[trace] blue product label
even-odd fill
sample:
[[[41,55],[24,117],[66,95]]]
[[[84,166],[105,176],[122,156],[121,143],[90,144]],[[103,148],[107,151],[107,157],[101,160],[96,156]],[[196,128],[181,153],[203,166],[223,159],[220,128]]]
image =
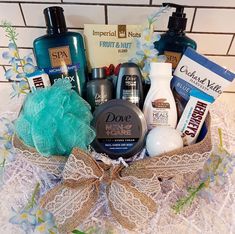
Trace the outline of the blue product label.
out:
[[[214,102],[214,98],[198,90],[194,89],[192,89],[192,92],[191,90],[190,95],[191,97],[195,97],[201,100],[205,101],[209,103],[213,103]]]
[[[49,76],[50,80],[52,84],[58,80],[61,79],[68,79],[70,82],[72,86],[72,88],[80,93],[80,84],[79,80],[78,71],[80,67],[80,65],[78,62],[77,64],[61,66],[62,67],[50,68],[46,68],[44,69],[45,71]]]
[[[117,154],[125,153],[130,150],[134,147],[138,140],[138,139],[131,138],[129,139],[98,139],[102,146],[103,147],[108,150],[113,152],[114,153],[119,153]]]
[[[190,94],[191,90],[195,89],[195,86],[178,77],[174,76],[174,78],[172,82],[172,85],[177,92],[178,93],[179,93],[181,97],[182,97],[187,101],[189,100],[190,96]],[[206,92],[202,92],[205,94],[206,94]]]

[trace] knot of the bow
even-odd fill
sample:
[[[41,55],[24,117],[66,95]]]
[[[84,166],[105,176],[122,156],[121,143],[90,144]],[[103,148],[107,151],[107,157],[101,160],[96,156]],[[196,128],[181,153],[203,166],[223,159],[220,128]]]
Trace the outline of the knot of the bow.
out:
[[[102,163],[97,163],[92,157],[77,149],[76,148],[69,158],[66,164],[62,176],[63,174],[63,179],[66,184],[68,184],[73,187],[79,186],[84,183],[86,184],[95,183],[97,184],[104,183],[108,185],[114,180],[118,178],[119,178],[119,174],[123,167],[124,166],[118,165],[109,165]],[[79,155],[77,152],[75,151],[79,151]]]
[[[120,175],[119,174],[123,167],[123,166],[118,165],[114,165],[113,167],[113,165],[109,166],[103,164],[103,163],[99,166],[101,166],[103,173],[101,177],[99,179],[100,183],[104,183],[105,184],[110,185],[112,181],[118,179]]]

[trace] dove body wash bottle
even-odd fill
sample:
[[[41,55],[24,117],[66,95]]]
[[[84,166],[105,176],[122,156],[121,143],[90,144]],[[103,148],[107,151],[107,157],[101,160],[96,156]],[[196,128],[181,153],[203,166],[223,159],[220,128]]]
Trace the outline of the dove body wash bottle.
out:
[[[44,9],[44,13],[47,29],[47,34],[34,40],[34,50],[37,63],[39,69],[43,69],[49,76],[51,83],[52,84],[60,79],[67,79],[72,83],[72,88],[84,97],[85,97],[86,83],[86,64],[85,51],[82,37],[79,33],[73,32],[68,32],[67,29],[65,19],[63,12],[63,8],[57,6],[47,7],[49,8]]]

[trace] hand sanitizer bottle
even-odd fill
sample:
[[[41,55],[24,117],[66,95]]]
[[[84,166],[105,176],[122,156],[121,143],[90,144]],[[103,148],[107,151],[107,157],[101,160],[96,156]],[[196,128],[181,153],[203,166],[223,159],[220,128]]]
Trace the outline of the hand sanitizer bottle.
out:
[[[170,83],[172,76],[172,63],[160,63],[152,62],[150,65],[150,78],[151,84],[150,89],[145,100],[143,111],[146,119],[148,128],[149,130],[157,126],[169,126],[175,128],[177,123],[177,113],[175,101],[172,92],[170,88]]]
[[[34,40],[34,50],[37,63],[39,69],[43,69],[49,76],[51,83],[52,84],[60,79],[67,79],[71,82],[72,88],[85,97],[86,85],[86,64],[85,51],[82,37],[79,33],[73,32],[68,32],[67,29],[65,19],[63,12],[63,8],[57,6],[49,7],[44,9],[44,13],[47,29],[47,34]]]

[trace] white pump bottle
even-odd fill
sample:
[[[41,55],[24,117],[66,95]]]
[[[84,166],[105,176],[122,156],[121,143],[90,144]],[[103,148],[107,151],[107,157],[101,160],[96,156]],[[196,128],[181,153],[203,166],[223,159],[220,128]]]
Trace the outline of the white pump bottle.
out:
[[[175,129],[177,122],[177,113],[175,101],[172,92],[170,88],[170,83],[172,76],[172,63],[162,63],[152,62],[150,65],[150,76],[151,84],[150,89],[146,97],[144,104],[143,110],[147,123],[148,128],[149,130],[157,126],[169,126]]]

